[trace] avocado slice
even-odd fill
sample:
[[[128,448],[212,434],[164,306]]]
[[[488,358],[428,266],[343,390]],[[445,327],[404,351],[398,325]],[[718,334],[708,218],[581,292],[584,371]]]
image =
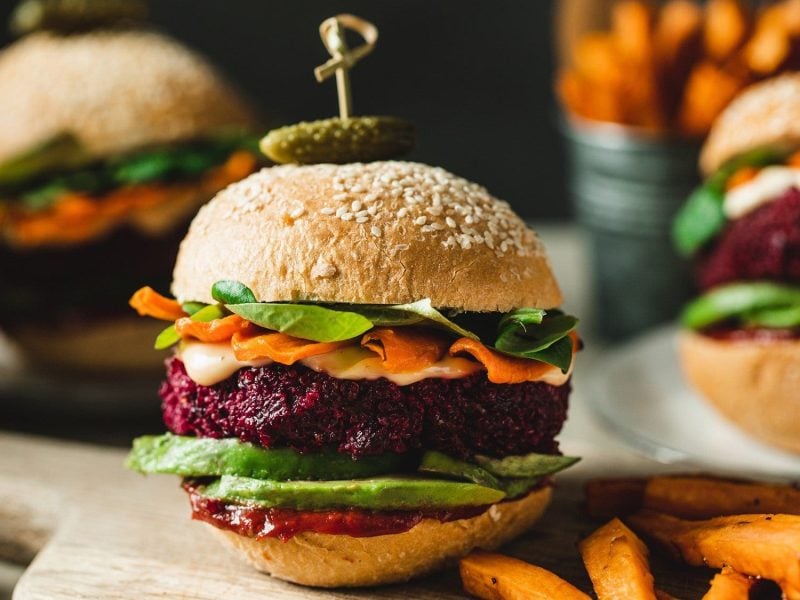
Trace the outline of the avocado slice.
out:
[[[431,508],[448,508],[464,506],[479,506],[493,504],[501,500],[507,495],[503,492],[475,484],[431,479],[391,477],[337,481],[293,481],[285,482],[229,476],[224,476],[197,490],[204,496],[235,503],[247,503],[267,508],[278,507],[302,510],[319,510],[340,507],[350,507],[377,510],[413,510]]]
[[[534,475],[526,476],[517,476],[506,478],[497,477],[486,469],[473,463],[459,460],[437,451],[428,451],[423,456],[418,471],[433,473],[470,481],[478,484],[505,492],[508,499],[519,497],[526,493],[541,481],[541,476]],[[568,464],[563,461],[568,466],[579,459],[570,458]],[[568,457],[548,457],[548,459],[555,458],[563,459]],[[511,457],[518,459],[528,457]],[[536,469],[529,469],[530,473]]]
[[[134,440],[133,447],[126,460],[126,467],[142,473],[155,473],[174,474],[186,477],[197,477],[231,475],[261,479],[283,480],[300,479],[340,479],[369,477],[402,470],[407,460],[403,455],[387,454],[365,457],[355,460],[348,455],[331,450],[306,455],[288,448],[265,449],[234,439],[197,438],[167,434],[159,436],[144,436]]]
[[[474,456],[476,463],[484,469],[497,477],[508,478],[534,478],[552,474],[565,469],[579,461],[580,457],[574,457],[555,455],[547,455],[533,453],[525,455],[508,456],[501,459],[497,459],[479,455]]]
[[[69,170],[88,164],[92,159],[85,151],[80,143],[73,135],[65,133],[57,136],[23,153],[0,164],[0,188],[14,188],[25,184],[39,177],[52,172]]]
[[[432,473],[470,481],[479,485],[503,491],[504,487],[496,477],[478,465],[456,459],[437,451],[427,451],[423,456],[418,470],[427,473]]]

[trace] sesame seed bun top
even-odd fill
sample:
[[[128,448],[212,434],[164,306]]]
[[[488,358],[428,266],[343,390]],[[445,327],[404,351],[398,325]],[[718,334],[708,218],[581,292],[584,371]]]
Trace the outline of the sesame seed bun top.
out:
[[[748,88],[731,103],[716,120],[704,145],[700,159],[700,165],[704,175],[710,175],[731,159],[748,151],[762,147],[783,148],[790,150],[800,147],[800,73],[790,73],[766,80]]]
[[[60,36],[46,33],[29,35],[0,52],[0,161],[6,160],[59,134],[69,132],[77,136],[91,154],[101,157],[145,146],[192,139],[227,128],[240,128],[254,125],[251,108],[203,58],[171,39],[157,33],[141,31],[100,31],[81,35]]]
[[[470,311],[506,311],[521,307],[554,308],[563,300],[540,240],[505,203],[494,198],[484,188],[439,168],[417,163],[388,161],[363,164],[294,166],[288,165],[265,169],[227,188],[200,211],[182,244],[174,271],[173,292],[178,299],[211,302],[210,289],[215,280],[234,279],[248,285],[260,301],[305,301],[388,304],[407,303],[429,297],[434,306]]]

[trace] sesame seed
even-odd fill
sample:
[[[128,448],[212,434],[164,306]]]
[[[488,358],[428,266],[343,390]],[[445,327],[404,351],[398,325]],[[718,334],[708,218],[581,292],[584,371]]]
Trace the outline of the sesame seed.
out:
[[[376,237],[380,237],[382,233],[381,229],[376,226],[372,226],[370,230],[372,235]]]
[[[302,216],[305,212],[305,207],[301,206],[292,210],[289,214],[290,218],[297,219]]]
[[[498,255],[509,252],[522,256],[530,256],[541,251],[540,244],[531,232],[513,212],[508,204],[492,197],[485,188],[453,175],[442,169],[414,163],[388,161],[359,164],[284,165],[266,169],[228,188],[237,201],[227,204],[232,219],[242,218],[245,214],[262,210],[271,203],[282,201],[283,181],[302,176],[317,185],[327,186],[328,196],[338,204],[332,205],[305,203],[304,208],[307,213],[312,205],[320,215],[334,215],[343,221],[353,221],[368,228],[376,227],[381,235],[385,225],[400,235],[405,235],[407,225],[402,221],[408,217],[422,235],[430,235],[440,231],[448,232],[441,243],[447,248],[459,247],[465,250],[483,246]],[[295,213],[294,204],[287,209],[293,217]]]

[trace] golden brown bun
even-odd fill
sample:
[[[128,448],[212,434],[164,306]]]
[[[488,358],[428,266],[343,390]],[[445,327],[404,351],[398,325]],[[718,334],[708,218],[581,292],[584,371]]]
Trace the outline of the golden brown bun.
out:
[[[520,307],[554,308],[562,302],[561,294],[552,274],[544,248],[537,237],[509,207],[480,186],[438,168],[417,163],[388,161],[363,164],[298,166],[288,165],[265,169],[226,189],[200,211],[181,247],[174,272],[173,291],[178,299],[212,302],[210,292],[213,282],[229,278],[248,285],[260,301],[307,301],[388,304],[404,303],[430,298],[434,306],[473,311],[506,311]]]
[[[153,32],[135,31],[108,31],[66,36],[38,33],[26,37],[0,52],[0,161],[5,160],[61,133],[70,132],[78,137],[91,154],[102,157],[140,147],[195,138],[224,129],[248,127],[254,123],[253,113],[247,104],[205,59],[169,38]]]
[[[747,151],[764,147],[784,148],[790,150],[800,146],[800,73],[792,73],[779,76],[751,86],[735,99],[716,120],[703,147],[700,159],[701,169],[706,175],[710,175],[729,160]]]
[[[682,367],[691,384],[725,416],[747,432],[772,444],[800,454],[800,340],[752,341],[717,340],[694,332],[684,332],[681,337],[679,347]]]
[[[476,517],[444,523],[434,519],[426,519],[405,533],[371,537],[355,537],[307,532],[297,535],[285,542],[272,538],[257,540],[208,525],[228,546],[259,570],[281,579],[304,585],[319,587],[353,587],[378,585],[405,581],[439,569],[466,555],[474,548],[493,549],[522,534],[540,518],[550,501],[551,490],[549,486],[533,492],[521,500],[506,502],[495,505],[488,511]]]
[[[71,328],[28,325],[15,327],[8,332],[15,345],[21,353],[23,361],[35,370],[104,375],[141,375],[163,373],[164,353],[153,351],[153,341],[166,324],[131,315],[81,324]]]

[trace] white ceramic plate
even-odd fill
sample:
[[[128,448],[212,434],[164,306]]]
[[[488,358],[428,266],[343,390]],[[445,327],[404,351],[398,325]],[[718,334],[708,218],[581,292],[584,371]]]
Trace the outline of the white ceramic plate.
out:
[[[796,478],[800,477],[800,457],[768,446],[747,436],[703,401],[686,383],[681,372],[676,351],[677,330],[672,326],[649,333],[618,349],[608,351],[606,356],[594,363],[586,382],[592,408],[606,427],[612,430],[626,443],[644,454],[661,462],[734,474]]]

